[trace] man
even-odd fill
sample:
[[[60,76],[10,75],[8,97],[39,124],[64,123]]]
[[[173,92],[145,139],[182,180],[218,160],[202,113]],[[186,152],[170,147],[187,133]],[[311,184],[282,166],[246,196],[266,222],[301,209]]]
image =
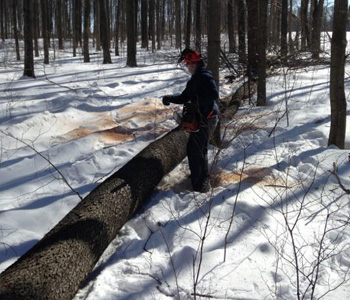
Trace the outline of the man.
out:
[[[210,190],[210,186],[208,164],[208,156],[207,158],[209,140],[213,133],[218,122],[218,116],[219,110],[217,102],[218,98],[218,90],[216,84],[210,71],[206,69],[200,53],[190,49],[185,49],[181,54],[179,62],[184,62],[192,76],[188,82],[184,91],[178,96],[172,95],[164,96],[162,100],[164,105],[170,105],[170,103],[180,104],[184,104],[184,113],[183,118],[186,118],[186,113],[190,104],[197,112],[197,118],[198,124],[197,128],[191,128],[190,136],[187,145],[187,153],[191,175],[191,182],[194,191],[205,193]]]

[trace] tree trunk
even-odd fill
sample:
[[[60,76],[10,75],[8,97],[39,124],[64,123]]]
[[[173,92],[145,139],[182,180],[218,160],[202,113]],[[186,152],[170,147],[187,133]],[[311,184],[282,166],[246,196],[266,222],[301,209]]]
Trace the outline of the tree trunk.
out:
[[[148,0],[141,0],[141,46],[142,48],[146,48],[148,50],[148,36],[147,23],[148,25],[147,18],[148,4]]]
[[[78,14],[77,16],[78,8],[78,1],[80,0],[73,0],[72,9],[73,9],[72,13],[73,21],[73,38],[72,36],[73,44],[73,57],[76,57],[76,53],[78,36],[78,24],[77,26],[78,20]]]
[[[33,1],[31,0],[27,0],[22,4],[24,4],[23,8],[24,12],[24,51],[25,49],[24,58],[24,71],[23,75],[35,78],[34,69],[33,45],[33,29],[34,25],[33,18]]]
[[[149,30],[150,38],[152,41],[152,52],[155,52],[155,0],[150,0],[149,3]]]
[[[321,46],[321,27],[322,23],[323,13],[324,0],[314,0],[314,6],[312,24],[311,48],[311,50],[313,59],[319,59],[319,55]]]
[[[114,238],[119,230],[150,197],[154,189],[163,177],[180,163],[186,157],[186,146],[188,134],[183,131],[174,130],[147,147],[117,172],[96,188],[83,200],[31,249],[0,275],[0,300],[71,300],[81,285],[86,279],[105,249]]]
[[[38,41],[40,29],[39,19],[40,11],[40,0],[34,0],[34,4],[33,10],[34,8],[34,19],[33,23],[34,29],[33,27],[34,39],[34,45],[35,57],[39,57],[39,48]]]
[[[100,25],[100,0],[95,0],[94,5],[94,33],[96,41],[96,51],[100,51],[101,49],[101,35],[100,30],[101,32]],[[119,0],[119,2],[121,1],[123,0]]]
[[[4,0],[0,0],[0,23],[1,31],[0,29],[1,33],[1,39],[4,43],[5,40],[4,25],[4,17],[5,13],[4,8]]]
[[[288,24],[289,22],[288,30],[288,34],[289,52],[292,53],[293,53],[294,49],[292,33],[293,21],[293,0],[290,0],[289,3],[289,13]],[[297,33],[296,34],[297,36]]]
[[[90,62],[89,47],[89,35],[90,21],[90,17],[91,7],[90,0],[85,0],[84,15],[84,29],[83,33],[84,47],[84,51],[83,49],[84,55],[84,62]]]
[[[310,43],[309,40],[309,31],[308,14],[308,10],[309,0],[301,0],[300,18],[301,26],[301,50],[304,51],[306,50]]]
[[[192,2],[191,0],[187,0],[187,16],[186,25],[185,42],[185,46],[186,48],[190,48],[191,29],[192,17]]]
[[[44,49],[44,64],[49,64],[49,34],[48,17],[47,19],[48,13],[48,4],[47,0],[41,0],[41,4],[42,22],[42,30]]]
[[[103,64],[107,64],[112,63],[109,48],[109,37],[108,32],[109,34],[108,25],[107,13],[106,4],[106,0],[99,0],[100,21],[100,35],[102,43],[103,53]],[[129,2],[134,2],[132,1],[126,1]]]
[[[161,48],[161,23],[160,18],[161,20],[160,11],[160,0],[157,0],[156,3],[156,27],[157,45],[157,49],[160,50]]]
[[[287,35],[288,33],[288,0],[282,0],[282,5],[281,24],[281,58],[283,62],[286,62],[287,57],[288,53]]]
[[[56,27],[58,39],[58,48],[61,50],[65,49],[64,48],[63,41],[63,37],[62,18],[62,0],[56,0]]]
[[[176,22],[175,26],[176,42],[176,48],[181,49],[182,44],[181,29],[181,4],[180,0],[175,0],[175,8]]]
[[[136,46],[135,25],[135,1],[133,0],[131,1],[127,1],[126,3],[127,17],[126,15],[127,21],[127,66],[131,67],[135,67],[137,66],[136,59]]]
[[[228,0],[227,9],[227,26],[229,42],[229,51],[230,53],[234,53],[236,50],[236,45],[234,31],[234,19],[233,15],[234,7],[234,0]]]
[[[258,23],[257,21],[259,17],[258,14],[258,5],[257,1],[253,0],[247,0],[248,20],[248,77],[254,80],[257,78],[258,68],[258,61],[257,40]]]
[[[196,29],[196,38],[195,47],[200,53],[201,51],[201,0],[196,0],[196,11],[195,15],[196,25],[195,23]]]
[[[347,106],[344,89],[345,55],[347,41],[346,38],[347,13],[348,7],[348,0],[335,0],[334,8],[333,31],[331,46],[331,60],[330,83],[330,94],[331,116],[331,125],[328,143],[328,145],[335,145],[341,149],[344,149],[345,144],[346,122],[346,110]]]
[[[244,0],[236,0],[237,11],[238,19],[238,30],[239,48],[238,52],[239,56],[239,62],[242,64],[246,64],[246,17],[245,19],[246,11],[245,4]]]
[[[267,18],[268,0],[259,0],[258,4],[259,8],[258,31],[258,53],[259,57],[258,70],[258,80],[257,101],[257,106],[266,106],[266,56],[267,34]]]
[[[20,60],[19,41],[18,38],[17,20],[17,0],[13,0],[12,6],[13,20],[13,26],[15,42],[16,50],[16,58],[19,62]]]
[[[117,10],[116,13],[115,30],[115,55],[118,56],[119,56],[119,42],[120,24],[120,20],[121,4],[122,0],[119,0],[116,9]]]
[[[212,71],[215,80],[218,88],[219,86],[219,66],[220,48],[220,44],[221,10],[221,0],[208,0],[208,6],[207,10],[208,16],[208,58],[208,69]]]

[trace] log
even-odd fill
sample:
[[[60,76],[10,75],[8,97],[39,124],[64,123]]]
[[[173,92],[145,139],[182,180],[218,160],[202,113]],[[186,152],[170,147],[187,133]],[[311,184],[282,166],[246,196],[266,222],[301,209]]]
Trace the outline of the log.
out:
[[[50,231],[33,247],[0,275],[0,300],[69,300],[73,298],[92,270],[103,252],[114,238],[119,230],[150,197],[152,193],[163,177],[177,166],[186,157],[186,146],[189,134],[176,128],[161,138],[152,143],[131,160],[123,167],[98,186],[87,196]],[[238,100],[243,100],[244,94],[240,88],[234,95],[227,98],[228,104],[223,105],[223,112],[232,107],[236,113],[239,106]]]
[[[176,129],[149,145],[122,168],[97,187],[86,197],[30,250],[26,253],[0,275],[0,300],[67,300],[72,299],[81,285],[85,281],[105,249],[114,238],[119,230],[132,216],[139,207],[147,201],[162,178],[182,161],[186,155],[187,133]]]

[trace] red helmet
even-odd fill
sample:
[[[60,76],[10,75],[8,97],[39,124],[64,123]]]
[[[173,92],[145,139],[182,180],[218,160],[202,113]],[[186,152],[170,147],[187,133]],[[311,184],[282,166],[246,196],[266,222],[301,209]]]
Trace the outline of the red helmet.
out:
[[[201,62],[202,60],[201,54],[197,51],[189,49],[186,49],[182,51],[179,61],[179,63],[182,61],[187,64],[188,63],[194,63]]]

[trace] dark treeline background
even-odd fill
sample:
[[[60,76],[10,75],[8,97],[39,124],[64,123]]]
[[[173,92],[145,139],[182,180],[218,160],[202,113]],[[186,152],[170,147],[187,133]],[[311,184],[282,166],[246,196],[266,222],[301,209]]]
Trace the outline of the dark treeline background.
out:
[[[86,63],[90,62],[90,51],[103,51],[103,64],[112,63],[112,55],[119,56],[122,44],[127,46],[127,57],[126,64],[131,67],[137,66],[137,44],[143,48],[153,52],[165,48],[182,50],[187,47],[202,51],[207,58],[208,67],[213,73],[215,80],[219,83],[219,66],[223,64],[237,76],[245,74],[250,81],[257,82],[257,105],[266,105],[266,71],[271,65],[271,53],[280,65],[289,66],[295,62],[299,53],[306,52],[311,56],[307,57],[317,63],[322,52],[327,51],[326,44],[332,42],[332,53],[340,53],[332,57],[332,68],[337,69],[338,78],[343,78],[345,60],[346,32],[349,28],[349,11],[348,0],[326,1],[322,0],[164,0],[0,0],[0,35],[3,42],[9,39],[14,42],[17,60],[24,59],[24,75],[34,77],[34,58],[43,53],[43,64],[50,64],[50,50],[58,50],[71,52],[73,57],[82,54]],[[333,92],[333,107],[337,97],[344,98]],[[332,40],[330,30],[337,33]],[[331,80],[331,84],[336,85],[339,80]]]
[[[266,15],[267,25],[267,44],[270,50],[280,51],[284,53],[296,50],[313,50],[317,56],[320,31],[331,31],[333,20],[333,7],[327,6],[328,1],[320,0],[271,0],[267,1],[243,0],[224,0],[220,1],[200,0],[25,0],[0,0],[0,11],[1,37],[2,41],[9,39],[22,40],[24,35],[24,3],[29,2],[32,7],[32,22],[35,56],[39,55],[37,38],[43,38],[46,42],[45,47],[52,47],[50,41],[54,38],[58,40],[58,49],[64,49],[64,41],[71,40],[74,57],[78,48],[88,47],[84,43],[84,38],[90,38],[93,42],[93,47],[97,50],[101,50],[104,43],[114,49],[115,55],[119,55],[120,43],[126,42],[128,31],[132,30],[135,34],[135,40],[140,42],[142,47],[154,51],[161,49],[164,44],[180,49],[190,47],[202,50],[208,31],[210,21],[219,22],[221,34],[227,34],[228,40],[225,50],[233,53],[236,52],[242,55],[241,62],[245,62],[243,55],[247,49],[243,38],[251,28],[257,33],[258,16],[257,11],[263,2],[267,2]],[[220,9],[220,20],[214,20],[210,19],[211,11],[207,9],[211,2]],[[256,16],[249,22],[248,11]],[[110,62],[107,57],[105,63]],[[16,56],[20,59],[20,53]]]

